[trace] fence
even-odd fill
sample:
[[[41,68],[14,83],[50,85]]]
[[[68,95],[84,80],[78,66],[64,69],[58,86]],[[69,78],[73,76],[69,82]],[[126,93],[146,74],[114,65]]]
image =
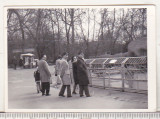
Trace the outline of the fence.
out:
[[[147,93],[148,88],[147,85],[147,57],[119,57],[117,58],[104,58],[90,59],[86,59],[86,63],[88,67],[89,71],[90,77],[91,86],[98,87],[99,87],[118,90],[125,91],[135,92],[140,93]]]

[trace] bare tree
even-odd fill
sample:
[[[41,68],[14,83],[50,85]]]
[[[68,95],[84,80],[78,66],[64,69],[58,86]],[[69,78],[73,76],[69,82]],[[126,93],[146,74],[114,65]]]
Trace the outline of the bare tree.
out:
[[[18,10],[14,9],[10,9],[9,12],[9,16],[8,21],[9,23],[10,18],[13,13],[16,14],[16,15],[18,19],[21,32],[22,38],[22,53],[24,53],[25,39],[23,26],[24,18],[19,14]]]
[[[60,22],[59,24],[60,19],[60,15],[58,15],[58,13],[59,9],[55,9],[56,20],[58,32],[58,38],[57,36],[58,42],[58,54],[61,54],[61,52],[60,48],[61,50],[60,45],[61,47],[60,42],[60,38],[61,34],[60,29]]]
[[[8,40],[12,41],[12,39],[16,39],[19,44],[13,46],[18,48],[20,46],[23,52],[25,47],[35,47],[36,53],[39,57],[44,53],[48,53],[50,59],[55,59],[57,55],[63,51],[67,50],[70,56],[75,54],[79,50],[84,50],[87,58],[88,58],[92,55],[96,56],[103,55],[110,52],[113,55],[118,52],[127,51],[127,47],[130,42],[137,39],[141,37],[147,37],[147,9],[143,8],[130,8],[126,9],[122,8],[106,8],[102,9],[78,8],[75,9],[71,8],[66,8],[62,9],[9,9],[7,18],[8,28]]]

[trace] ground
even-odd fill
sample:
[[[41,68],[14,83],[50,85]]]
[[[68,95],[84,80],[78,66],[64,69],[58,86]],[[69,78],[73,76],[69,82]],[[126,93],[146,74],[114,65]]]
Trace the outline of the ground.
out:
[[[50,92],[51,96],[41,96],[41,93],[38,94],[36,90],[36,86],[34,81],[33,72],[37,69],[21,69],[19,68],[16,70],[9,68],[8,71],[8,108],[11,109],[147,109],[148,107],[148,103],[147,94],[130,93],[128,92],[113,91],[113,90],[109,91],[105,89],[100,88],[96,88],[90,87],[89,89],[92,96],[93,97],[79,97],[79,95],[78,94],[74,95],[73,94],[71,98],[63,97],[59,97],[58,94],[60,89],[54,88],[54,82],[55,80],[53,78],[53,84],[51,85]],[[54,74],[54,66],[49,66],[50,70],[52,74],[53,76]],[[65,94],[66,96],[66,91]]]

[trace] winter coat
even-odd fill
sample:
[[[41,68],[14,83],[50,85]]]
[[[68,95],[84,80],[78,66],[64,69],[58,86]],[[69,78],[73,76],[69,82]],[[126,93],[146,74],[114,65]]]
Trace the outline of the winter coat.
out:
[[[55,71],[55,75],[60,75],[61,69],[61,60],[59,58],[57,61],[56,59]]]
[[[89,80],[87,67],[85,62],[82,58],[78,57],[77,64],[77,75],[79,83],[79,85],[88,85],[89,84]]]
[[[41,82],[50,82],[51,73],[50,72],[48,67],[48,63],[44,60],[40,60],[38,63],[38,69],[40,73],[40,78]]]
[[[71,84],[71,80],[70,73],[69,66],[68,62],[64,59],[60,60],[62,61],[61,64],[61,74],[60,74],[62,81],[63,85],[70,85]]]
[[[72,64],[73,76],[74,82],[75,84],[79,84],[78,78],[77,75],[77,62],[73,62]]]

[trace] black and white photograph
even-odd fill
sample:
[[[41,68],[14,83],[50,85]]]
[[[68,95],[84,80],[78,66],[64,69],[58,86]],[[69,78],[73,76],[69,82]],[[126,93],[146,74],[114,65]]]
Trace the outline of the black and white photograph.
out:
[[[146,110],[150,108],[151,100],[151,94],[155,94],[154,90],[155,76],[151,76],[150,72],[154,72],[155,68],[151,59],[154,59],[152,51],[155,41],[154,34],[151,29],[155,21],[150,21],[150,18],[154,19],[151,10],[148,6],[84,6],[69,7],[52,6],[48,7],[23,7],[18,8],[12,7],[6,8],[6,21],[7,59],[7,74],[8,80],[6,81],[7,89],[6,95],[7,107],[8,110],[19,110],[24,109],[28,110],[47,109],[51,110],[62,109],[83,109],[102,109],[106,110],[113,109],[142,109]]]

